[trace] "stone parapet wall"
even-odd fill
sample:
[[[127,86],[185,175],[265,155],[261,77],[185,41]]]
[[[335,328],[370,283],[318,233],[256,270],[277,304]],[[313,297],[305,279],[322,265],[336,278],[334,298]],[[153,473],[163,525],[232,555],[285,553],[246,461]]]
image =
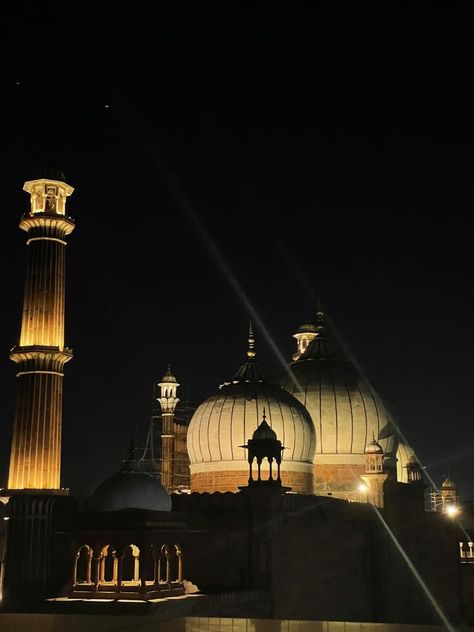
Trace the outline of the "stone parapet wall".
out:
[[[222,471],[200,472],[191,474],[191,490],[194,492],[237,492],[239,487],[248,485],[249,471],[237,471]],[[284,486],[291,487],[292,491],[305,494],[312,493],[313,489],[313,477],[311,473],[301,472],[288,471],[281,472],[282,482]]]
[[[326,495],[329,493],[337,497],[345,497],[354,499],[354,494],[359,494],[358,487],[361,482],[360,478],[365,472],[365,466],[361,464],[315,464],[314,469],[314,490],[316,494]]]

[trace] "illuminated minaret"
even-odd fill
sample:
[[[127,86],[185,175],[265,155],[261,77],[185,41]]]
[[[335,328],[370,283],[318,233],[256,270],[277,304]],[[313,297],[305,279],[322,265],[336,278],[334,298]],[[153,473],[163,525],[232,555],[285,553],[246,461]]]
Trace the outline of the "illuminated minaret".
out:
[[[158,397],[162,412],[161,453],[162,466],[161,467],[161,484],[170,492],[173,484],[173,480],[174,440],[174,418],[176,407],[179,401],[177,394],[177,389],[179,385],[175,377],[171,372],[171,367],[169,363],[167,371],[158,385],[160,388],[160,397]]]
[[[27,263],[21,329],[19,344],[12,349],[10,357],[17,365],[17,395],[8,483],[8,490],[60,490],[63,367],[72,357],[72,351],[64,346],[65,278],[65,261],[66,237],[74,230],[74,221],[65,214],[66,198],[73,193],[73,188],[64,182],[62,174],[56,179],[44,178],[26,182],[23,188],[31,197],[31,209],[21,219],[19,227],[27,233]]]

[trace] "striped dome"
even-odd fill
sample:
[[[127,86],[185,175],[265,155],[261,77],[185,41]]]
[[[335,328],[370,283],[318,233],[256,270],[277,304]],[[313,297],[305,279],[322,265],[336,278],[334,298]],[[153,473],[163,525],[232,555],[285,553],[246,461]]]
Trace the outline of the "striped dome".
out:
[[[218,393],[210,397],[199,406],[192,417],[187,434],[187,443],[191,466],[201,463],[239,462],[245,470],[247,466],[246,450],[242,447],[251,438],[258,427],[265,411],[267,422],[276,433],[277,437],[285,448],[283,459],[284,463],[295,462],[304,462],[312,464],[315,450],[315,434],[312,423],[307,411],[294,397],[277,385],[261,382],[225,384]]]
[[[253,345],[249,348],[248,360],[237,372],[232,381],[221,386],[220,391],[203,402],[194,413],[187,432],[187,444],[190,460],[191,488],[197,491],[237,491],[237,486],[246,484],[248,477],[248,464],[246,450],[242,447],[253,436],[265,412],[267,422],[285,447],[281,469],[281,473],[284,484],[288,484],[298,491],[312,491],[312,471],[316,440],[314,428],[309,413],[298,400],[278,385],[265,382],[255,361]]]
[[[363,455],[366,447],[373,433],[381,446],[387,458],[386,463],[395,467],[395,428],[391,418],[383,403],[351,363],[346,360],[327,336],[323,329],[313,341],[303,355],[295,362],[291,364],[291,376],[284,379],[283,386],[305,406],[311,415],[318,438],[316,453],[336,455]]]
[[[397,480],[400,482],[408,483],[408,473],[407,466],[409,462],[415,458],[414,452],[412,448],[406,444],[402,442],[400,442],[397,448],[396,457],[397,461],[396,465],[397,471]]]
[[[383,403],[358,371],[343,355],[327,334],[321,310],[318,314],[317,333],[302,354],[296,354],[288,374],[282,381],[282,385],[306,407],[312,419],[317,437],[314,473],[314,489],[317,494],[329,494],[348,499],[357,499],[358,479],[365,471],[365,449],[373,435],[385,454],[384,466],[390,476],[396,477],[396,450],[398,442],[393,421]]]

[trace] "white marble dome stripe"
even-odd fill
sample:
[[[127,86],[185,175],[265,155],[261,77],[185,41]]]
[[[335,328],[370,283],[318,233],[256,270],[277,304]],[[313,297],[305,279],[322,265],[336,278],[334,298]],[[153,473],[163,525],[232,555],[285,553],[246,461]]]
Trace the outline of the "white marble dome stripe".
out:
[[[225,461],[246,461],[246,452],[241,446],[247,443],[262,420],[264,408],[268,423],[275,431],[285,447],[284,460],[288,461],[312,463],[315,450],[316,440],[314,429],[310,418],[303,406],[284,391],[275,386],[244,384],[237,388],[233,386],[223,388],[220,393],[210,397],[198,407],[193,416],[188,429],[187,438],[188,452],[192,464]]]
[[[287,381],[285,386],[307,409],[312,418],[317,435],[316,453],[321,454],[364,454],[365,447],[374,432],[385,452],[391,456],[394,464],[394,451],[396,447],[395,427],[391,418],[380,399],[376,396],[351,364],[343,360],[326,358],[316,358],[297,362],[291,366],[296,378],[295,382]],[[301,385],[302,389],[297,388],[296,381]]]

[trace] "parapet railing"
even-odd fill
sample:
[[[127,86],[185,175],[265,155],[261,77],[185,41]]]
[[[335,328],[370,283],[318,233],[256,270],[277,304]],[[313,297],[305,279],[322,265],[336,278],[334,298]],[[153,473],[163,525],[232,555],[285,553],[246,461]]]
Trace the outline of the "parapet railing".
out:
[[[461,563],[474,563],[474,554],[473,550],[474,544],[472,541],[465,542],[459,541],[459,551],[460,559]]]

